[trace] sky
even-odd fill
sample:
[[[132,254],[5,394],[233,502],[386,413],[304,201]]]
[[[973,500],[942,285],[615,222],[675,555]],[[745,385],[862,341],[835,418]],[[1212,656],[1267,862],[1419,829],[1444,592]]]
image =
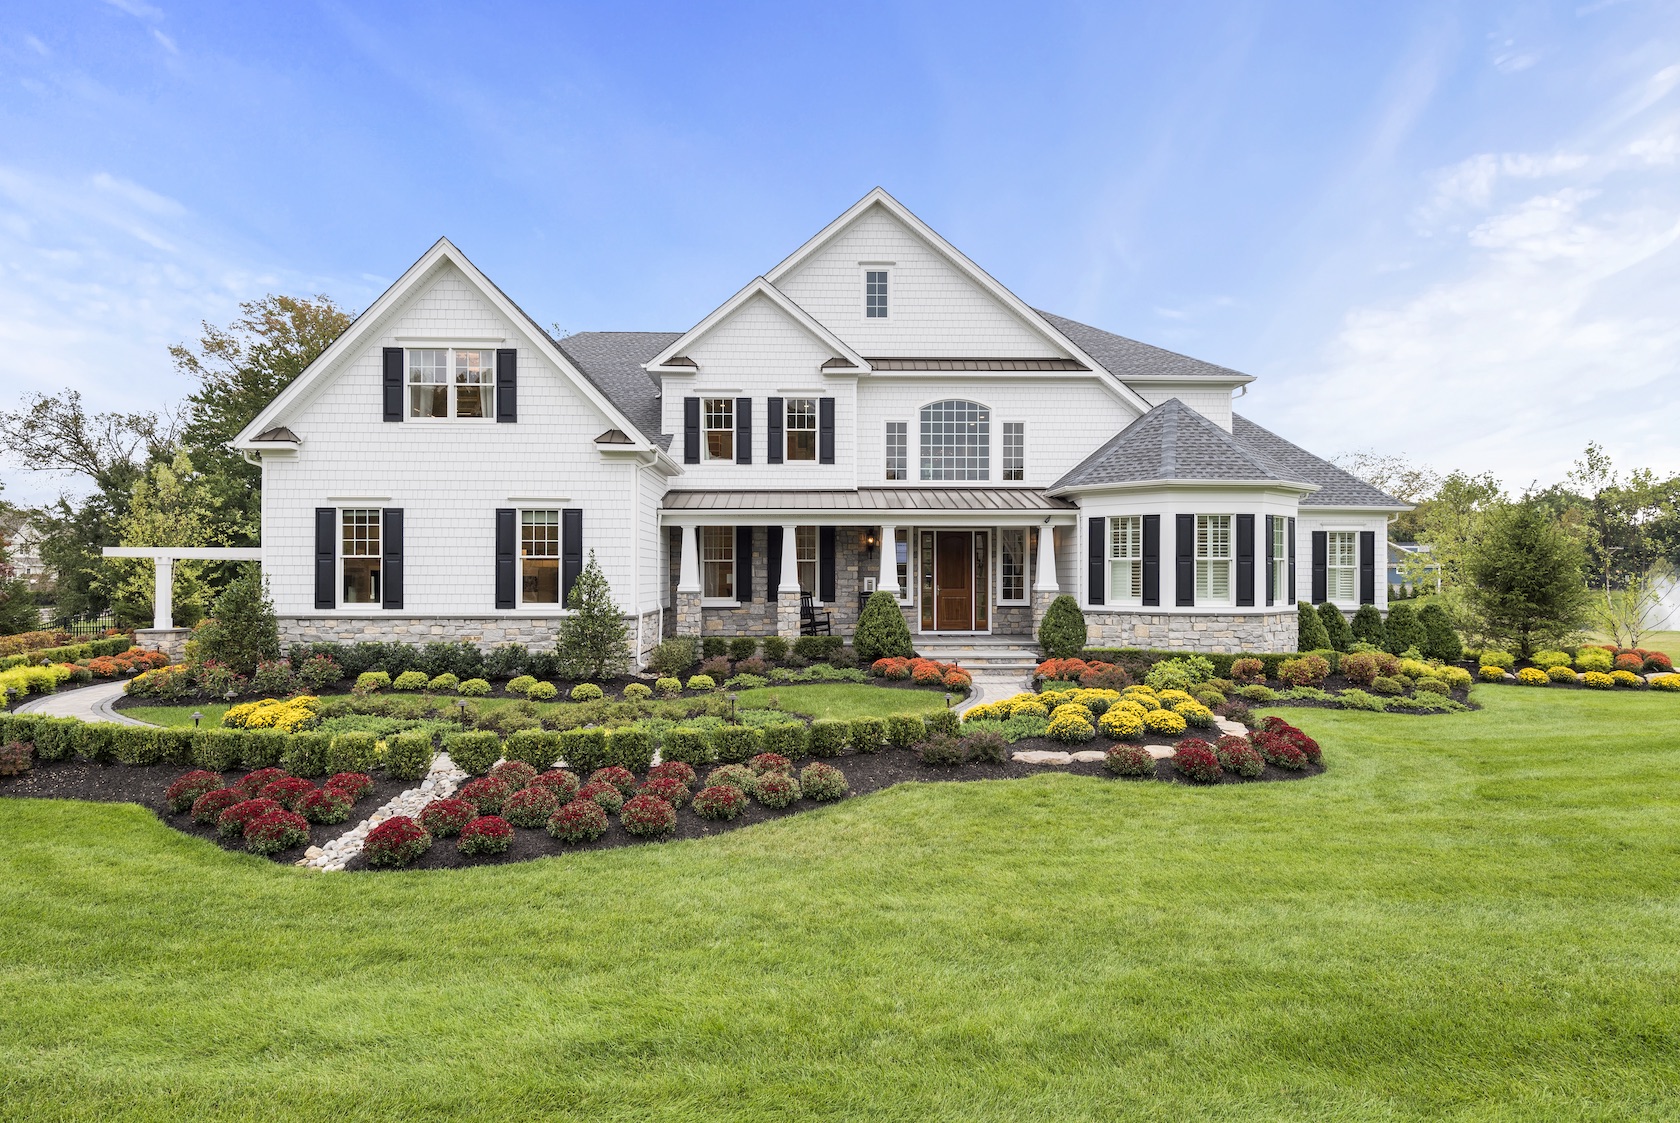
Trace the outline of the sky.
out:
[[[447,235],[539,322],[571,330],[685,330],[878,184],[1030,304],[1258,376],[1237,410],[1322,455],[1374,450],[1449,470],[1491,471],[1515,488],[1558,480],[1590,440],[1621,464],[1680,470],[1680,0],[1362,4],[1331,2],[709,4],[179,3],[172,0],[0,0],[0,409],[33,392],[80,391],[92,409],[159,409],[191,390],[166,351],[266,293],[327,294],[352,311],[366,306],[440,235]],[[67,482],[5,467],[6,499],[43,500]]]

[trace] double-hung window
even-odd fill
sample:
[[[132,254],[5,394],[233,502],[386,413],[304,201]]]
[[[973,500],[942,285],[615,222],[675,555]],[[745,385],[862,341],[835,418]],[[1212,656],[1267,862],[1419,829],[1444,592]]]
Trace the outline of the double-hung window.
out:
[[[886,424],[885,443],[885,478],[890,481],[907,481],[908,473],[907,422],[889,420]]]
[[[1327,533],[1327,598],[1332,602],[1351,605],[1357,601],[1357,550],[1356,531],[1333,531]]]
[[[346,509],[341,510],[341,604],[381,604],[381,511],[377,509]]]
[[[999,599],[1003,602],[1025,602],[1027,598],[1029,533],[1026,527],[1007,527],[999,530]]]
[[[520,531],[521,583],[521,604],[560,604],[560,512],[556,510],[522,510]]]
[[[734,432],[734,401],[730,398],[708,398],[703,400],[705,455],[707,460],[731,460],[735,459]]]
[[[795,531],[797,578],[802,592],[815,598],[818,580],[818,526],[796,526]]]
[[[1231,515],[1197,515],[1196,520],[1196,604],[1223,604],[1232,602],[1232,548]]]
[[[932,481],[989,480],[989,453],[990,449],[989,408],[973,402],[952,400],[937,402],[922,408],[920,412],[920,479]]]
[[[1109,603],[1141,603],[1143,590],[1142,516],[1119,516],[1110,519],[1110,540],[1109,544],[1110,576]]]
[[[815,461],[817,457],[817,439],[818,411],[817,400],[813,398],[788,398],[785,404],[786,461]]]
[[[1003,426],[1002,445],[1002,479],[1007,482],[1014,481],[1024,481],[1024,422],[1005,422]]]
[[[735,528],[727,526],[709,526],[700,528],[700,551],[702,567],[703,597],[720,600],[731,600],[735,598]]]
[[[867,270],[865,274],[865,318],[888,318],[888,272],[884,270]]]
[[[495,351],[490,349],[423,348],[407,350],[409,401],[409,416],[413,418],[449,418],[488,419],[494,417],[495,371]]]
[[[1281,605],[1287,602],[1288,581],[1287,532],[1287,520],[1283,517],[1275,517],[1270,520],[1272,529],[1269,546],[1271,559],[1271,589],[1270,604]]]
[[[901,603],[912,603],[915,591],[909,586],[909,574],[911,570],[911,544],[908,533],[900,530],[896,538],[896,564],[899,586],[899,598]]]

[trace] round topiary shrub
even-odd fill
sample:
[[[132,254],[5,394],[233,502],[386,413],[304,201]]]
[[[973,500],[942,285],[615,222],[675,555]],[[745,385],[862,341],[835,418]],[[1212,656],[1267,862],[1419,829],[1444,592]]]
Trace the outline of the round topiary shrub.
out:
[[[689,802],[690,792],[687,786],[674,777],[649,778],[637,790],[637,796],[650,795],[663,800],[674,807],[680,807]]]
[[[697,674],[690,677],[687,681],[686,688],[692,691],[711,691],[716,689],[716,682],[709,674]]]
[[[517,791],[530,786],[539,773],[537,768],[522,760],[505,760],[492,767],[489,778],[501,781],[512,791]]]
[[[308,841],[308,823],[303,817],[291,811],[282,809],[269,812],[246,822],[243,829],[243,836],[248,852],[266,855],[277,853],[303,845]]]
[[[1156,709],[1146,713],[1143,719],[1146,729],[1150,732],[1165,736],[1178,736],[1186,730],[1188,724],[1182,716],[1170,710]]]
[[[507,784],[493,777],[484,777],[467,782],[458,792],[456,797],[474,806],[481,815],[492,815],[497,814],[508,797],[512,794]]]
[[[304,818],[313,823],[329,824],[344,822],[348,817],[353,803],[345,792],[328,787],[314,790],[304,795],[297,803],[296,809]]]
[[[536,775],[528,786],[540,786],[553,791],[560,802],[564,803],[573,799],[581,785],[579,778],[573,773],[564,769],[552,769]]]
[[[461,853],[472,856],[479,856],[505,853],[509,847],[513,833],[512,828],[506,820],[496,815],[488,815],[475,818],[462,827],[457,847]]]
[[[589,783],[608,783],[627,797],[636,790],[637,780],[634,774],[625,768],[614,765],[596,769],[589,777]]]
[[[556,793],[545,787],[532,786],[513,793],[503,804],[501,814],[511,825],[527,828],[542,827],[560,806],[561,802]]]
[[[559,841],[573,843],[594,841],[604,833],[608,825],[607,815],[600,805],[591,800],[575,799],[561,806],[548,821],[547,828],[550,835]]]
[[[583,702],[601,700],[604,696],[604,692],[600,686],[592,683],[580,683],[573,687],[569,696],[572,701]]]
[[[392,690],[403,691],[416,691],[424,689],[429,681],[427,675],[419,671],[408,671],[399,674],[393,682],[387,678],[386,682]],[[368,677],[364,675],[358,678],[358,686],[362,684],[362,679]]]
[[[1226,735],[1219,738],[1213,747],[1216,758],[1224,771],[1246,778],[1255,778],[1263,774],[1265,759],[1246,736]]]
[[[276,781],[287,778],[287,773],[282,769],[275,767],[265,767],[251,772],[230,787],[248,798],[254,798],[260,795],[263,788]]]
[[[805,797],[818,802],[834,801],[844,798],[849,792],[848,784],[840,769],[818,761],[806,766],[799,774],[799,787]]]
[[[230,788],[223,788],[210,791],[198,797],[191,806],[191,811],[194,822],[203,826],[215,825],[223,812],[244,800],[242,794]]]
[[[831,758],[841,754],[846,744],[849,731],[848,722],[836,719],[818,719],[810,725],[807,736],[807,750],[812,757]]]
[[[259,794],[263,798],[272,799],[289,811],[296,810],[299,801],[310,793],[316,790],[314,785],[308,780],[290,777],[286,777],[266,785]]]
[[[1210,744],[1199,739],[1189,738],[1179,742],[1171,759],[1174,769],[1195,783],[1214,783],[1224,774],[1218,759]]]
[[[598,804],[605,810],[611,812],[619,811],[624,802],[624,794],[612,783],[592,781],[581,786],[577,794],[577,798],[592,801]]]
[[[1156,761],[1142,745],[1116,745],[1106,752],[1104,760],[1104,768],[1113,775],[1121,777],[1152,777],[1156,775]]]
[[[638,837],[651,838],[665,838],[675,831],[677,816],[675,808],[667,801],[651,794],[640,794],[626,801],[620,810],[620,819],[627,833]]]
[[[1085,620],[1076,600],[1071,595],[1063,594],[1055,598],[1047,610],[1038,630],[1039,644],[1047,657],[1063,659],[1077,657],[1087,642],[1087,629]]]
[[[340,772],[332,775],[323,786],[339,791],[346,795],[353,804],[370,793],[375,785],[372,778],[363,772]]]
[[[490,692],[490,684],[487,680],[480,678],[473,678],[462,681],[456,691],[462,696],[469,697],[480,697],[487,696]]]
[[[236,803],[221,812],[216,821],[218,833],[221,837],[230,839],[242,836],[246,823],[270,812],[283,809],[277,801],[264,798],[253,798]]]
[[[378,868],[393,868],[405,866],[416,860],[430,848],[433,840],[431,835],[412,818],[405,816],[394,816],[370,830],[364,841],[363,853],[369,865]]]
[[[454,798],[432,800],[419,814],[419,824],[434,837],[451,837],[457,835],[469,822],[478,817],[478,809],[466,801]]]
[[[696,771],[687,761],[669,760],[654,766],[648,773],[649,779],[674,779],[685,787],[691,787],[698,779]]]
[[[964,756],[964,746],[962,740],[944,733],[933,736],[918,747],[918,757],[923,764],[938,766],[952,766],[962,763]]]
[[[219,774],[205,770],[192,770],[180,777],[167,788],[165,795],[166,805],[171,813],[177,814],[190,809],[199,797],[222,787],[222,780]]]
[[[897,748],[913,748],[927,737],[927,727],[922,717],[917,714],[893,714],[886,718],[885,736],[888,742]]]
[[[694,811],[700,816],[709,820],[726,821],[736,817],[747,807],[747,796],[741,788],[729,783],[721,783],[701,789],[694,799]]]
[[[761,775],[772,772],[776,772],[786,775],[792,775],[792,762],[786,757],[779,754],[766,752],[755,755],[747,762],[749,767],[755,775]]]
[[[783,808],[800,798],[801,790],[799,784],[790,774],[777,771],[762,773],[755,782],[753,794],[766,806],[773,808]]]
[[[530,675],[520,675],[508,681],[505,686],[506,693],[513,696],[526,696],[530,689],[537,684],[537,679]]]
[[[1545,686],[1550,684],[1551,680],[1547,672],[1537,667],[1526,667],[1516,673],[1516,680],[1518,684],[1532,686]]]
[[[871,595],[859,616],[853,638],[853,647],[859,664],[870,665],[880,659],[889,657],[908,658],[913,655],[913,645],[908,628],[896,598],[892,593],[882,590]]]
[[[528,700],[536,702],[543,702],[552,701],[558,694],[558,688],[552,683],[539,681],[528,689],[526,695]]]
[[[659,677],[654,684],[655,690],[663,697],[669,698],[677,696],[683,688],[681,680],[674,677]]]
[[[427,691],[433,693],[452,693],[456,691],[461,683],[459,677],[449,672],[444,672],[430,679],[426,684]]]

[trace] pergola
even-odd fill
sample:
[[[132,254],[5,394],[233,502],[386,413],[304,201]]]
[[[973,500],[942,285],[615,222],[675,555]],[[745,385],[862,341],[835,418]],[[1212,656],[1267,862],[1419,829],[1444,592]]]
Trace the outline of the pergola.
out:
[[[213,547],[104,547],[102,556],[117,558],[148,558],[153,560],[155,572],[153,630],[166,631],[173,628],[172,582],[174,561],[179,560],[242,561],[260,561],[262,556],[261,548]]]

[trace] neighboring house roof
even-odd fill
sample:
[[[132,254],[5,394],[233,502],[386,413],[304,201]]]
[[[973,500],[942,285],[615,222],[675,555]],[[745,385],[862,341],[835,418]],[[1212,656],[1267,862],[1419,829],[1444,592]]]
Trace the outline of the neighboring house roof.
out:
[[[1147,344],[1041,310],[1035,311],[1116,377],[1122,379],[1203,379],[1248,382],[1253,380],[1253,376]]]
[[[607,331],[574,333],[554,342],[648,439],[668,449],[672,435],[661,433],[662,424],[658,382],[642,366],[682,336],[681,332],[649,332]]]
[[[1244,442],[1174,397],[1142,415],[1052,486],[1051,491],[1112,484],[1178,481],[1205,481],[1313,483]]]
[[[1238,442],[1278,465],[1293,478],[1317,485],[1319,489],[1299,501],[1302,506],[1372,508],[1400,511],[1410,509],[1411,505],[1388,494],[1341,468],[1312,454],[1240,415],[1233,414],[1233,436]]]
[[[1070,503],[1047,495],[1044,490],[1028,488],[881,487],[850,490],[674,490],[667,492],[662,505],[665,510],[775,510],[779,509],[940,511],[945,510],[1004,511],[1035,511],[1073,509]]]

